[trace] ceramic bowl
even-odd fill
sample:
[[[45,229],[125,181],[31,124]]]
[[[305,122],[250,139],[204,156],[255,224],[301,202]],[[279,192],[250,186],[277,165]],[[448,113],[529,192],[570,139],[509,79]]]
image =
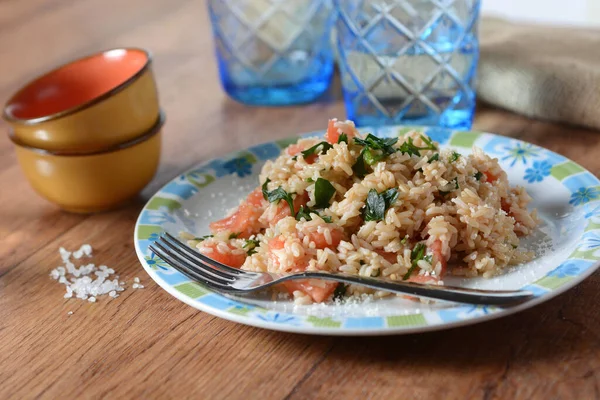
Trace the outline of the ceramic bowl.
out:
[[[10,98],[4,108],[3,117],[11,126],[14,138],[26,146],[53,151],[99,151],[134,139],[151,129],[159,115],[159,104],[155,81],[151,67],[151,55],[145,50],[133,48],[120,48],[101,52],[66,64],[30,82]]]
[[[19,162],[26,177],[35,190],[43,197],[65,210],[78,213],[89,213],[103,211],[117,207],[140,192],[153,178],[159,163],[161,143],[161,130],[165,117],[161,114],[154,126],[142,135],[128,142],[116,146],[108,150],[85,154],[78,152],[62,152],[37,149],[20,143],[14,135],[10,135],[15,145]]]

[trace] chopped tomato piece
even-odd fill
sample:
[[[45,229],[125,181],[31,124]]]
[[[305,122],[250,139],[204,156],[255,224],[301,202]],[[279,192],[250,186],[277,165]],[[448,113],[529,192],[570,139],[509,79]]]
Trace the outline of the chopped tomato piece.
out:
[[[376,252],[380,255],[386,260],[392,264],[394,264],[398,262],[397,258],[397,254],[395,253],[386,252],[382,250],[375,250],[375,252]]]
[[[436,276],[412,275],[407,281],[410,282],[426,284],[436,284],[439,282],[440,278]],[[408,296],[411,297],[412,299],[412,296]]]
[[[237,233],[239,238],[248,238],[260,228],[258,220],[261,215],[266,204],[260,188],[256,188],[238,208],[233,214],[218,221],[212,222],[209,226],[212,232],[226,232]]]
[[[216,244],[208,244],[203,247],[211,248],[213,252],[207,252],[203,254],[212,259],[226,265],[236,268],[240,268],[244,263],[246,258],[246,254],[223,253],[219,252]],[[229,244],[229,248],[232,250],[237,249]]]
[[[266,201],[263,196],[262,189],[259,187],[249,194],[246,200],[248,203],[253,205],[257,207],[262,207],[266,206]]]
[[[283,200],[279,200],[279,202],[277,205],[277,210],[274,217],[270,222],[271,226],[275,224],[280,220],[286,217],[291,216],[290,208],[287,202]],[[304,206],[308,202],[309,198],[308,194],[305,191],[302,195],[298,195],[294,198],[293,203],[295,213],[297,213],[303,205]]]
[[[486,177],[486,181],[491,182],[493,182],[497,180],[498,178],[499,177],[491,173],[486,171],[484,174]]]
[[[303,151],[307,149],[303,148],[305,147],[298,144],[293,144],[288,147],[286,151],[288,155],[293,156],[300,154]],[[316,160],[318,156],[317,154],[312,154],[306,157],[305,156],[305,161],[309,164],[313,164]]]
[[[438,261],[441,263],[441,267],[440,276],[444,276],[447,266],[447,262],[446,258],[442,255],[442,243],[440,240],[436,240],[431,244],[430,249],[432,253],[432,264],[434,268]],[[433,277],[428,277],[431,278]]]
[[[323,249],[328,248],[333,249],[337,247],[340,242],[342,238],[342,231],[339,229],[330,229],[331,239],[331,243],[328,243],[324,233],[320,233],[316,231],[310,232],[308,235],[311,241],[313,241],[318,249]]]
[[[315,286],[310,284],[310,281],[287,281],[282,283],[282,284],[290,294],[297,290],[302,292],[310,296],[314,301],[318,303],[326,301],[334,292],[339,283],[335,282],[325,281],[323,286]]]
[[[346,134],[349,139],[356,135],[356,129],[351,125],[347,123],[342,122],[338,124],[338,127],[335,126],[338,121],[337,119],[332,119],[328,121],[328,126],[325,138],[330,144],[334,144],[338,142],[340,134],[342,133]]]

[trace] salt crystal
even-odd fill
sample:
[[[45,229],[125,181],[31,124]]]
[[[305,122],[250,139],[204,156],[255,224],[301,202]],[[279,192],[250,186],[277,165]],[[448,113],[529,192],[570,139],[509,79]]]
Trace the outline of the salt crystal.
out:
[[[60,276],[64,276],[66,272],[65,267],[61,266],[60,266],[56,268],[56,270]]]
[[[57,270],[58,269],[54,269],[50,272],[50,276],[54,279],[56,280],[59,279],[59,274]]]
[[[79,249],[72,253],[73,257],[76,259],[80,259],[84,255],[88,257],[90,257],[92,253],[92,249],[90,245],[88,244],[84,244]]]
[[[70,315],[73,315],[73,311],[70,311],[66,314]]]
[[[217,195],[213,192],[211,192],[211,196],[210,194],[211,198],[215,198],[216,196]]]
[[[66,278],[65,276],[60,276],[58,280],[59,283],[64,284],[65,284],[65,285],[69,283],[69,282]]]
[[[140,286],[139,285],[138,283],[134,283],[132,286],[133,289],[136,289]]]
[[[139,277],[134,277],[134,281],[135,283],[139,283],[140,281]]]
[[[65,249],[62,247],[60,247],[59,250],[60,255],[63,262],[67,262],[69,259],[71,255],[71,252],[69,252]]]
[[[137,288],[139,289],[143,289],[145,287],[141,284],[138,284]]]
[[[94,303],[92,302],[96,302],[96,297],[92,296],[88,298],[88,301]]]
[[[115,290],[113,290],[108,293],[110,297],[113,297],[114,298],[118,296]]]

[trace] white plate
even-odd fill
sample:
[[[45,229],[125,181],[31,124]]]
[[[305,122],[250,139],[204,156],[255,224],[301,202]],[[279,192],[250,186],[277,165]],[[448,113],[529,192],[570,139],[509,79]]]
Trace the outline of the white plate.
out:
[[[182,301],[200,310],[231,321],[263,328],[301,333],[337,335],[373,335],[423,332],[470,324],[511,314],[543,302],[576,285],[597,269],[600,256],[600,180],[577,164],[553,152],[518,140],[486,133],[444,130],[439,128],[418,128],[445,147],[454,148],[466,155],[474,144],[498,159],[508,175],[511,185],[523,185],[533,198],[532,207],[536,207],[543,222],[539,230],[524,242],[526,246],[535,248],[538,257],[531,262],[514,268],[500,276],[490,279],[479,278],[473,279],[445,278],[446,283],[460,286],[491,289],[526,289],[535,293],[535,298],[516,307],[507,308],[461,305],[440,302],[424,304],[396,297],[337,305],[333,304],[320,304],[309,306],[295,306],[292,301],[274,301],[264,298],[251,297],[237,298],[222,295],[190,281],[150,252],[148,246],[162,231],[177,235],[182,231],[192,232],[198,236],[209,234],[208,223],[220,218],[258,185],[258,174],[265,161],[277,157],[281,149],[297,139],[266,143],[204,163],[175,178],[151,198],[142,211],[136,224],[134,238],[137,255],[148,274],[165,290]],[[397,126],[376,129],[364,128],[360,130],[388,137],[405,133],[409,128]],[[313,132],[304,136],[320,136],[325,132]]]

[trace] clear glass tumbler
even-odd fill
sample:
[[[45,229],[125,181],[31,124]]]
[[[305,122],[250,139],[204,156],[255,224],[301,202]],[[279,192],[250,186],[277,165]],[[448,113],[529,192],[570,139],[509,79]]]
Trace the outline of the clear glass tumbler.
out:
[[[475,107],[475,80],[479,54],[478,27],[480,0],[333,0],[339,15],[336,26],[337,45],[344,97],[348,117],[360,126],[370,125],[374,126],[397,124],[439,126],[457,129],[470,129]]]
[[[215,42],[216,52],[221,81],[225,91],[233,98],[243,103],[254,105],[286,105],[304,103],[313,101],[326,91],[331,82],[333,71],[333,55],[330,37],[332,27],[335,19],[331,0],[209,0],[208,4]]]

